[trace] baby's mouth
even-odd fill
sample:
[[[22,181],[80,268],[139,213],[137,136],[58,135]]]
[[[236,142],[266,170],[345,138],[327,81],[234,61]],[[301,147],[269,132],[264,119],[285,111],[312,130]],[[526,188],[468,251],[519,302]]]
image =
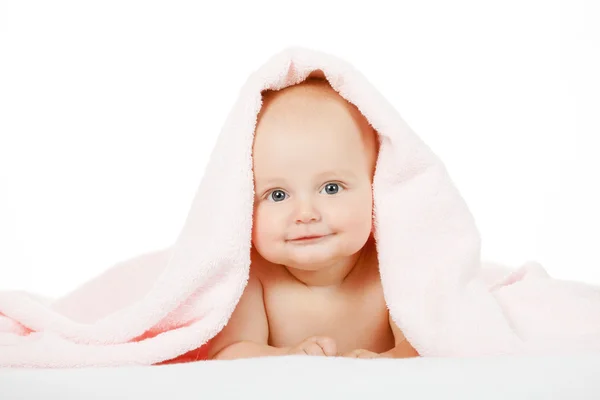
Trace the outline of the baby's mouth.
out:
[[[319,241],[328,237],[332,235],[330,234],[326,234],[328,235],[309,235],[300,237],[293,239],[288,240],[289,242],[296,243],[311,243]]]

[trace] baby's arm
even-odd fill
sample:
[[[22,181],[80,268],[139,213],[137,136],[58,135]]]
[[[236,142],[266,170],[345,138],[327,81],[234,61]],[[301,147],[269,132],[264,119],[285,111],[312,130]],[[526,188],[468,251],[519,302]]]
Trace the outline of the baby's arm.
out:
[[[231,359],[280,355],[287,354],[289,349],[283,348],[276,348],[268,345],[269,330],[264,303],[262,286],[259,280],[251,271],[249,281],[239,301],[226,326],[215,337],[211,342],[208,355],[208,359]]]
[[[386,352],[380,354],[364,349],[357,349],[343,354],[344,357],[359,358],[399,358],[418,357],[419,354],[406,339],[402,332],[395,323],[390,315],[388,313],[389,322],[395,341],[394,347]]]
[[[299,355],[330,356],[335,356],[337,353],[335,341],[327,337],[315,336],[307,338],[296,346],[279,348],[268,345],[269,329],[264,303],[262,283],[251,271],[249,281],[233,313],[226,326],[213,338],[209,347],[208,359],[233,359],[268,356],[289,355],[295,354]]]
[[[395,346],[391,349],[385,352],[380,355],[382,357],[397,358],[401,358],[416,357],[420,356],[419,354],[406,339],[403,333],[400,329],[395,323],[390,315],[388,313],[389,323],[391,328],[395,339]]]

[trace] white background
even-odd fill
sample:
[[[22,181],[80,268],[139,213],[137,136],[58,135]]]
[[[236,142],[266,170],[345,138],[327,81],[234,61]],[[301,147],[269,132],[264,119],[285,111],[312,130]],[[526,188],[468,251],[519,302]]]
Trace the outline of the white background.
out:
[[[539,260],[554,277],[600,284],[600,245],[599,134],[600,9],[597,1],[372,1],[359,3],[318,1],[287,2],[277,1],[216,2],[96,1],[0,1],[0,289],[21,289],[51,296],[64,294],[118,261],[170,245],[179,233],[217,135],[247,76],[275,53],[294,44],[333,53],[354,64],[397,108],[406,121],[444,161],[475,216],[482,236],[484,258],[516,266],[528,260]]]

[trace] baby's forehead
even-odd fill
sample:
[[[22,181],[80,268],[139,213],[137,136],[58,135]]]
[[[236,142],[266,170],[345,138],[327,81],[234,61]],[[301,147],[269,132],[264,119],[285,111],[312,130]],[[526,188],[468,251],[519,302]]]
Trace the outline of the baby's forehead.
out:
[[[263,106],[259,115],[259,122],[262,116],[267,119],[276,120],[300,118],[322,118],[324,122],[335,122],[335,118],[339,119],[344,118],[352,118],[353,114],[352,105],[347,101],[329,85],[327,81],[318,79],[312,79],[301,83],[288,87],[278,91],[268,91],[263,94]]]
[[[313,78],[292,86],[276,91],[263,91],[263,104],[257,119],[257,134],[262,131],[274,129],[279,131],[292,125],[297,126],[317,122],[323,126],[340,125],[349,125],[358,126],[362,130],[369,126],[368,122],[355,106],[342,97],[339,93],[332,88],[326,80]]]
[[[258,151],[267,157],[267,149],[274,149],[278,147],[274,142],[286,142],[317,143],[334,142],[338,145],[343,143],[343,147],[357,147],[352,153],[357,151],[369,153],[369,159],[373,159],[377,152],[376,134],[367,120],[357,108],[345,99],[323,79],[310,79],[300,84],[288,87],[278,91],[268,91],[263,94],[263,106],[258,116],[256,133],[255,144],[263,148]],[[288,146],[283,145],[278,150]]]

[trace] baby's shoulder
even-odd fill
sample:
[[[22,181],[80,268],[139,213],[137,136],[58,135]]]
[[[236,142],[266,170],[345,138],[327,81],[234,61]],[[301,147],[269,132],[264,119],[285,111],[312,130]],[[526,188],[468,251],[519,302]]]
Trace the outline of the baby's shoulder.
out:
[[[286,277],[282,272],[282,267],[271,263],[266,260],[256,253],[251,259],[250,270],[250,276],[258,280],[263,286],[268,285],[274,282],[280,281]]]
[[[367,252],[365,256],[361,261],[358,271],[358,279],[363,282],[376,283],[380,282],[379,261],[377,251],[373,244],[371,247],[367,249]]]

